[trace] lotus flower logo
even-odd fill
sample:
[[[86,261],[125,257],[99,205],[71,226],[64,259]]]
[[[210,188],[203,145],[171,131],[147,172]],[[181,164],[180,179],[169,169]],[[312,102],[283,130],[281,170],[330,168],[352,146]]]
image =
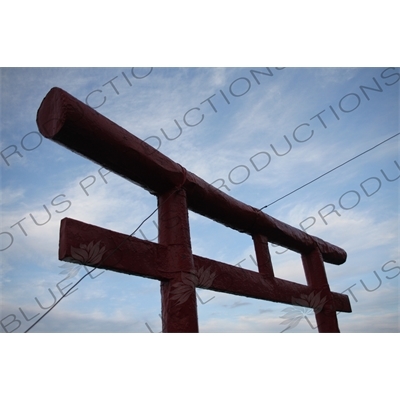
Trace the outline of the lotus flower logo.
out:
[[[210,288],[216,276],[216,272],[211,272],[211,268],[206,269],[201,267],[196,275],[196,272],[188,274],[182,274],[182,281],[173,284],[172,296],[172,300],[176,300],[179,305],[187,301],[192,292],[195,287],[206,289]]]
[[[326,302],[326,297],[321,298],[321,292],[317,293],[313,292],[308,295],[303,294],[298,298],[293,298],[293,303],[298,306],[303,307],[301,308],[292,306],[287,308],[283,310],[286,314],[280,318],[286,319],[280,324],[289,325],[280,333],[282,333],[289,329],[296,327],[303,318],[305,318],[312,328],[315,329],[308,320],[308,316],[314,314],[321,312]]]
[[[67,278],[71,278],[75,276],[79,271],[83,265],[94,265],[98,264],[101,260],[106,250],[105,246],[100,247],[100,241],[96,243],[95,245],[93,241],[87,245],[83,244],[78,248],[71,247],[71,254],[73,258],[81,263],[82,265],[67,264],[58,267],[64,269],[59,274],[67,274]]]

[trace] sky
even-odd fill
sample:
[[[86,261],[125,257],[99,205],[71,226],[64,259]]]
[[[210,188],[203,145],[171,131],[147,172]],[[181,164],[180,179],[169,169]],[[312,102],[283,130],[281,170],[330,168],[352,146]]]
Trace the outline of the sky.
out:
[[[341,332],[400,332],[399,186],[400,178],[399,140],[399,68],[292,68],[270,67],[228,68],[180,68],[125,67],[119,68],[0,68],[1,96],[1,209],[0,332],[23,332],[39,319],[54,302],[85,273],[85,269],[58,260],[59,221],[67,217],[130,235],[156,208],[156,198],[123,178],[41,136],[36,125],[36,113],[43,98],[53,86],[60,87],[203,179],[233,197],[263,211],[275,218],[340,247],[348,253],[347,261],[341,265],[324,264],[331,290],[349,295],[353,313],[339,313],[338,319]],[[33,328],[32,332],[133,332],[150,333],[161,332],[161,299],[158,281],[98,269],[92,276],[88,276]],[[315,318],[309,309],[197,289],[199,332],[230,332],[315,333]],[[250,237],[189,212],[193,253],[256,272],[254,248]],[[300,254],[270,246],[275,276],[306,285]],[[157,242],[156,214],[142,225],[134,237]]]

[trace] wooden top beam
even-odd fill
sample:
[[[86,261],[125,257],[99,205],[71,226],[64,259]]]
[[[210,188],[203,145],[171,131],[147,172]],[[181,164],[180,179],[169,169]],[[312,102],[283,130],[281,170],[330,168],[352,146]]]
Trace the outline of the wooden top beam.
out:
[[[318,246],[325,262],[336,264],[343,264],[347,256],[344,250],[282,222],[254,208],[235,199],[209,184],[194,174],[187,171],[180,165],[146,143],[61,89],[53,87],[45,97],[38,111],[37,122],[39,130],[44,136],[97,163],[111,171],[137,184],[156,196],[177,187],[183,187],[187,193],[188,207],[193,211],[241,232],[249,234],[258,233],[267,236],[269,241],[299,253],[306,253]]]

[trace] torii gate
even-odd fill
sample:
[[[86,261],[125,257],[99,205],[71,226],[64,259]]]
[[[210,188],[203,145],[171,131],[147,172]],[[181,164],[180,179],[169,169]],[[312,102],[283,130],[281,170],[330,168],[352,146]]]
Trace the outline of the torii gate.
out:
[[[339,332],[336,311],[352,312],[348,296],[330,291],[323,262],[343,264],[347,256],[344,250],[275,219],[260,211],[231,197],[214,187],[66,92],[59,88],[52,88],[42,102],[37,113],[37,124],[42,135],[80,154],[149,191],[158,198],[159,243],[157,244],[67,218],[61,220],[59,259],[123,273],[159,280],[161,284],[162,332],[198,332],[198,321],[195,287],[204,287],[211,290],[259,299],[289,304],[296,304],[296,298],[317,292],[323,303],[308,306],[314,309],[319,332]],[[188,209],[243,233],[249,234],[253,238],[259,273],[192,254],[188,213]],[[301,254],[307,285],[298,284],[275,277],[268,247],[269,241]],[[92,251],[91,258],[83,258],[79,248]]]

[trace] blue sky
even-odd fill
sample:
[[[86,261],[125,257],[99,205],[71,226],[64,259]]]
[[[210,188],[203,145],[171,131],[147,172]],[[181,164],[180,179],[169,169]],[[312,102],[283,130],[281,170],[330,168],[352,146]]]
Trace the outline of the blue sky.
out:
[[[55,85],[94,107],[101,113],[205,180],[232,196],[257,208],[265,206],[399,132],[399,94],[400,70],[396,68],[136,68],[1,68],[1,212],[1,322],[0,331],[23,331],[45,312],[44,308],[52,304],[52,293],[59,299],[61,288],[76,282],[85,272],[82,268],[76,276],[61,282],[64,264],[57,259],[59,225],[62,218],[69,217],[127,234],[131,233],[156,208],[156,199],[142,189],[111,173],[101,178],[101,167],[36,134],[36,112],[44,96]],[[353,313],[338,315],[341,332],[400,332],[399,293],[400,269],[399,244],[399,140],[399,135],[315,182],[267,207],[264,212],[345,249],[348,255],[346,263],[340,266],[325,264],[331,290],[349,294]],[[94,279],[88,277],[34,328],[34,332],[155,332],[161,331],[159,282],[148,279],[98,271]],[[290,325],[286,332],[314,332],[315,317],[307,314],[298,324],[282,324],[287,306],[198,289],[198,308],[200,332],[280,332]],[[190,213],[193,253],[256,271],[251,238]],[[305,284],[300,256],[278,247],[271,247],[275,276]],[[135,236],[139,238],[156,239],[155,217],[149,219]]]

